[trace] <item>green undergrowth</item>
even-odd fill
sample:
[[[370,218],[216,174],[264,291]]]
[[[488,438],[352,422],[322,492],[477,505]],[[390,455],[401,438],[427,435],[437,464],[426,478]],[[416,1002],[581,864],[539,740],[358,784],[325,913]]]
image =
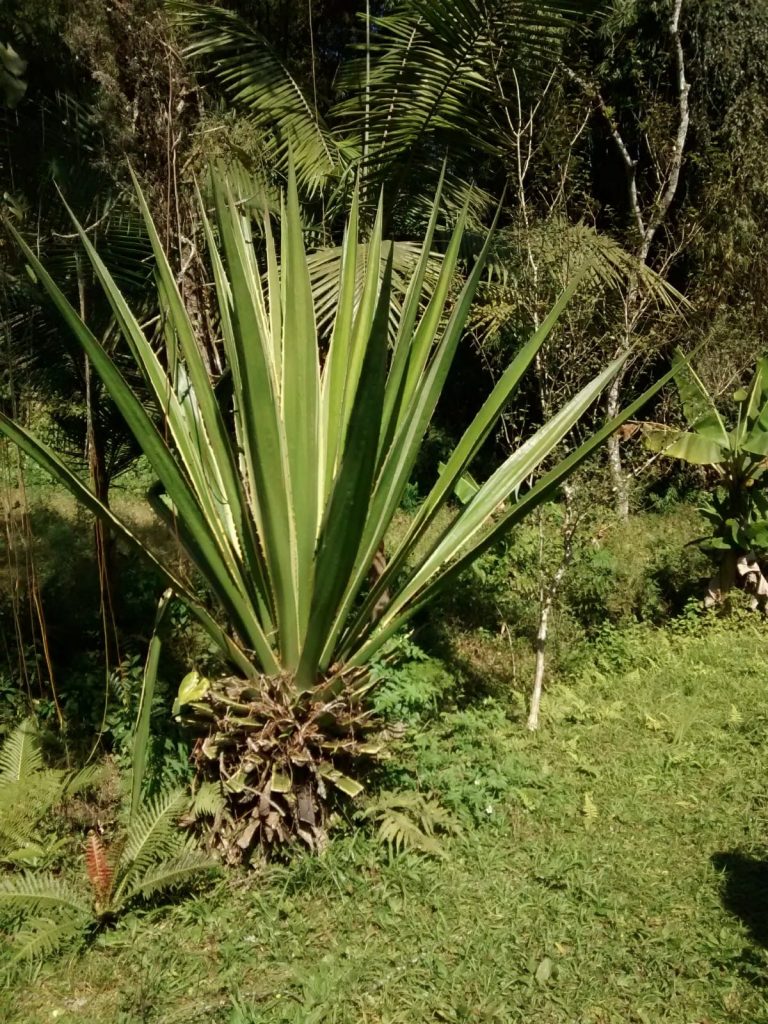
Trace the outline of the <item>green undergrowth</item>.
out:
[[[768,1022],[768,809],[765,738],[768,721],[766,628],[752,619],[738,618],[729,626],[689,618],[664,631],[643,625],[599,635],[592,659],[546,697],[542,732],[530,737],[499,701],[437,714],[427,704],[410,710],[411,730],[388,769],[388,783],[436,794],[462,827],[443,839],[444,858],[389,854],[363,831],[341,832],[324,854],[228,877],[215,888],[173,908],[129,918],[75,962],[49,961],[30,975],[19,975],[0,1000],[0,1018],[9,1023],[183,1024],[417,1024],[421,1022],[521,1022],[582,1024]]]

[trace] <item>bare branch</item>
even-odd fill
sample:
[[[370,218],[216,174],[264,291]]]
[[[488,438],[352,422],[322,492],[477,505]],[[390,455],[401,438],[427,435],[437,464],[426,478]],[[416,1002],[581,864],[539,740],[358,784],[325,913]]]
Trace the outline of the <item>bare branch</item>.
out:
[[[647,232],[649,247],[658,228],[664,220],[675,197],[677,191],[690,121],[689,96],[690,86],[686,79],[684,54],[679,27],[683,0],[675,0],[672,18],[670,24],[670,32],[675,54],[677,85],[678,111],[679,121],[665,187],[656,206],[655,214],[649,224]]]
[[[636,170],[637,162],[631,155],[617,124],[613,119],[602,95],[597,87],[592,85],[566,65],[561,64],[562,71],[577,85],[591,101],[594,109],[603,119],[623,161],[627,178],[630,209],[638,232],[641,239],[645,238],[647,231],[642,214],[637,188]]]

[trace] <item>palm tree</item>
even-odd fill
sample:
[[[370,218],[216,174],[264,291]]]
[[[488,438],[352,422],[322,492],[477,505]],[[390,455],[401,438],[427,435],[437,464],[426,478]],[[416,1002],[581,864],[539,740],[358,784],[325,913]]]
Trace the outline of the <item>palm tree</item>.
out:
[[[320,216],[326,225],[347,208],[354,182],[360,180],[363,205],[373,214],[382,184],[387,183],[387,224],[395,223],[401,236],[426,224],[445,153],[450,154],[443,187],[445,208],[457,212],[469,198],[470,223],[479,224],[491,205],[491,197],[478,186],[478,169],[488,162],[490,179],[498,181],[504,149],[509,142],[504,113],[510,94],[521,85],[537,91],[543,75],[556,64],[565,30],[598,6],[593,0],[489,0],[404,0],[376,15],[369,4],[361,15],[361,41],[341,57],[329,97],[317,94],[313,65],[295,70],[267,34],[229,10],[189,0],[171,2],[189,39],[187,53],[220,84],[235,107],[249,117],[261,135],[265,164],[284,177],[291,157],[299,184],[308,198],[322,196]]]

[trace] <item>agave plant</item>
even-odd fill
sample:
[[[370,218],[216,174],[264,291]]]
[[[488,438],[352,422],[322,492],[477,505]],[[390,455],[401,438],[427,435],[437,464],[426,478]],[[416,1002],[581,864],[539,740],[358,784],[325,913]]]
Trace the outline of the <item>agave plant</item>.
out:
[[[768,597],[768,583],[764,580],[756,559],[768,553],[768,493],[765,487],[766,459],[768,455],[768,360],[759,359],[753,379],[748,388],[740,388],[732,396],[734,407],[733,425],[729,427],[719,412],[713,396],[679,351],[673,359],[673,370],[687,428],[679,429],[651,423],[644,424],[645,442],[651,450],[691,464],[710,467],[717,480],[710,499],[700,510],[713,529],[697,543],[716,561],[717,571],[710,583],[706,604],[719,603],[740,576],[754,590],[764,606]]]
[[[137,814],[122,841],[109,849],[93,830],[86,842],[83,879],[70,881],[50,872],[27,872],[0,881],[0,913],[3,923],[10,921],[12,961],[43,957],[64,946],[92,938],[137,904],[181,888],[217,867],[178,830],[177,823],[188,801],[186,793],[179,791],[162,794]]]
[[[356,199],[344,236],[339,292],[328,342],[318,336],[295,181],[291,174],[277,241],[268,215],[260,226],[263,266],[257,260],[250,217],[237,202],[225,176],[213,172],[214,224],[201,204],[218,309],[224,375],[216,379],[202,358],[195,331],[140,191],[139,200],[154,251],[163,329],[158,352],[82,229],[79,234],[151,397],[145,406],[24,240],[15,235],[29,265],[106,386],[158,477],[149,498],[216,603],[213,611],[169,558],[147,549],[46,444],[0,413],[0,429],[153,565],[173,592],[183,600],[231,665],[231,675],[213,680],[190,675],[179,694],[179,711],[196,721],[202,733],[194,753],[202,773],[222,781],[231,812],[216,819],[228,836],[229,852],[247,852],[254,843],[297,834],[313,845],[322,840],[325,796],[334,787],[354,796],[361,786],[346,773],[353,759],[375,753],[365,693],[372,684],[366,667],[392,636],[498,538],[550,494],[651,392],[562,460],[552,458],[559,444],[616,373],[620,362],[610,364],[497,468],[441,530],[434,525],[574,291],[590,270],[586,263],[487,397],[400,540],[387,552],[389,526],[402,498],[452,362],[483,267],[487,245],[460,290],[454,280],[466,214],[459,218],[425,303],[421,296],[440,208],[439,191],[420,254],[401,303],[391,304],[392,248],[382,237],[381,209],[367,241],[362,272]],[[546,459],[550,468],[532,487],[530,482]]]

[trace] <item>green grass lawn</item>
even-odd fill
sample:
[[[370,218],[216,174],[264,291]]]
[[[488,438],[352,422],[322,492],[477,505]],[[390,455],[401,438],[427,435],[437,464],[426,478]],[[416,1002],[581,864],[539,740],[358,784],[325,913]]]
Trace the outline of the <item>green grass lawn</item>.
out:
[[[448,713],[409,741],[402,757],[423,787],[437,793],[465,824],[459,836],[446,839],[444,860],[394,856],[360,833],[338,836],[324,855],[228,878],[198,898],[126,922],[75,962],[49,962],[0,997],[0,1018],[9,1024],[173,1022],[407,1024],[432,1021],[561,1024],[768,1022],[768,835],[765,732],[768,721],[768,633],[752,621],[692,635],[639,628],[604,640],[577,680],[552,686],[540,735],[531,737],[493,705]]]

